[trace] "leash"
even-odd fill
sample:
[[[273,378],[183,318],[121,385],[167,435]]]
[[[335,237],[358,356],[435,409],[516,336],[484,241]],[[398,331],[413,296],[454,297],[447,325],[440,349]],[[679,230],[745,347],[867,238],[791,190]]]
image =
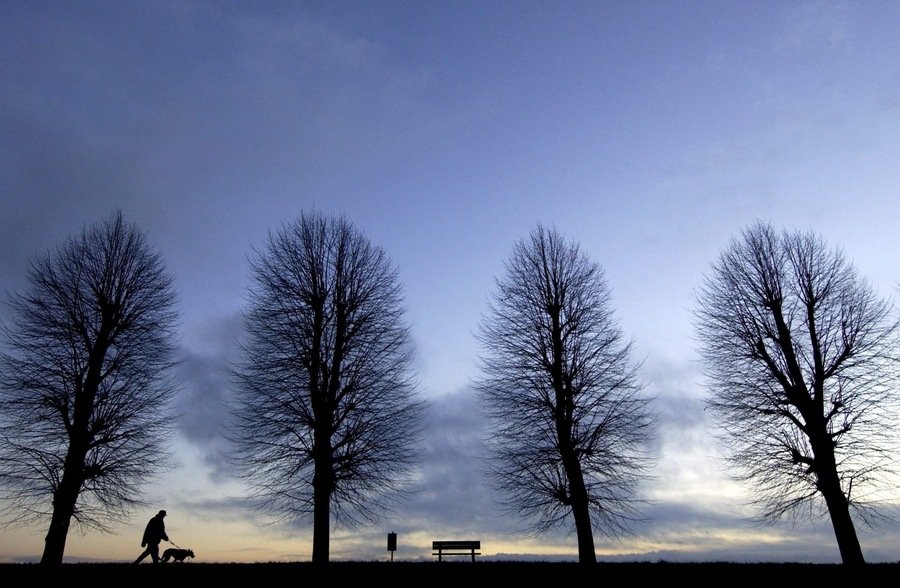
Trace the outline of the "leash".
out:
[[[184,549],[179,545],[174,542],[175,541],[169,540],[168,542],[175,547],[179,549]]]

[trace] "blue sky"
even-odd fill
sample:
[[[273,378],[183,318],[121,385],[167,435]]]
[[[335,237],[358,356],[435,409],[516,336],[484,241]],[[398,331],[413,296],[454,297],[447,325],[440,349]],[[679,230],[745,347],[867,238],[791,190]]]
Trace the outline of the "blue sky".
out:
[[[333,555],[344,558],[384,558],[384,533],[398,531],[401,557],[424,557],[432,538],[480,538],[487,554],[548,554],[576,558],[575,538],[565,530],[537,539],[523,534],[517,521],[499,515],[480,463],[484,425],[471,392],[479,351],[473,335],[511,246],[539,223],[556,226],[606,269],[618,321],[634,342],[643,380],[661,416],[652,450],[657,457],[655,476],[642,489],[648,519],[627,539],[597,542],[600,557],[832,561],[840,559],[827,521],[758,528],[747,521],[747,489],[729,480],[703,402],[705,395],[691,323],[693,294],[716,255],[756,218],[779,227],[817,231],[844,251],[883,296],[895,296],[900,278],[900,65],[900,5],[894,2],[164,2],[0,2],[0,279],[6,292],[22,288],[28,260],[119,208],[144,230],[174,275],[180,303],[181,389],[175,405],[182,417],[173,444],[179,465],[147,488],[152,503],[113,535],[71,534],[66,553],[73,558],[127,560],[136,556],[141,527],[157,508],[167,508],[170,536],[206,561],[309,559],[310,527],[269,525],[241,500],[244,491],[224,461],[224,403],[232,393],[225,368],[234,358],[249,275],[247,259],[272,230],[309,209],[348,216],[398,266],[417,350],[416,367],[432,419],[416,493],[378,526],[335,533]],[[0,536],[0,561],[39,556],[44,528],[14,528]],[[861,533],[868,560],[897,561],[900,526],[885,524]],[[900,493],[888,498],[888,511],[900,511]]]

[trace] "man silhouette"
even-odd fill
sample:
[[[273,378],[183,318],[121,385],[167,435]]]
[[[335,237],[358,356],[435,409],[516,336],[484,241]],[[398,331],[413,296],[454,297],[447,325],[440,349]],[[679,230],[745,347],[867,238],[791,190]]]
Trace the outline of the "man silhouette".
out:
[[[138,564],[148,555],[152,556],[153,563],[159,563],[159,544],[161,540],[170,540],[166,534],[163,520],[166,515],[166,510],[160,510],[157,515],[151,518],[147,524],[142,539],[141,547],[146,547],[145,551],[140,555],[134,563]]]

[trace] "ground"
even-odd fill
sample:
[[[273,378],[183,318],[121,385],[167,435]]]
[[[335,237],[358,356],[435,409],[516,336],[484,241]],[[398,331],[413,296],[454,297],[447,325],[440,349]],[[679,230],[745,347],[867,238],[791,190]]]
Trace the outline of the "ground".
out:
[[[793,581],[805,585],[813,581],[828,586],[845,579],[855,585],[863,581],[895,586],[900,577],[900,564],[869,564],[857,571],[838,565],[805,564],[657,563],[601,563],[592,568],[585,568],[575,563],[458,561],[445,563],[375,562],[334,562],[321,567],[306,563],[215,564],[192,562],[181,564],[67,564],[48,570],[34,564],[0,564],[0,576],[5,584],[10,580],[38,582],[58,577],[74,583],[89,582],[95,585],[120,582],[130,585],[206,585],[211,581],[232,585],[270,585],[281,581],[310,586],[327,579],[328,584],[341,585],[351,581],[363,586],[407,586],[468,584],[464,588],[481,585],[506,585],[518,582],[532,586],[563,586],[567,581],[626,582],[638,585],[680,585],[721,587],[723,583],[735,583],[743,586],[771,584],[783,586]]]

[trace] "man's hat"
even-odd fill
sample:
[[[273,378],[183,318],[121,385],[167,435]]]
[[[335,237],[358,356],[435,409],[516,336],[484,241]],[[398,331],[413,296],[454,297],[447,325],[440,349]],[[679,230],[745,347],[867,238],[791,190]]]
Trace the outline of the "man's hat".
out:
[[[166,514],[167,514],[165,510],[160,510],[158,514],[158,515],[162,516],[166,516]]]

